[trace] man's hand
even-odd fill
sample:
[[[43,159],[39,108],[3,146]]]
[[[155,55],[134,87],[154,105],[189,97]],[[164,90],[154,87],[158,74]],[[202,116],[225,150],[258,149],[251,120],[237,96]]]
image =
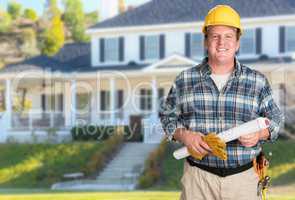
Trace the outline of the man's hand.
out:
[[[212,151],[211,150],[209,146],[208,146],[206,142],[204,142],[202,138],[203,134],[199,132],[194,132],[189,130],[183,129],[177,129],[174,134],[174,138],[179,141],[183,143],[186,147],[192,151],[196,152],[195,153],[200,155],[203,156],[207,154]]]
[[[243,136],[239,137],[239,139],[238,139],[243,146],[248,147],[252,147],[256,145],[259,141],[260,140],[264,140],[268,139],[269,135],[270,135],[268,130],[267,128],[260,131]]]

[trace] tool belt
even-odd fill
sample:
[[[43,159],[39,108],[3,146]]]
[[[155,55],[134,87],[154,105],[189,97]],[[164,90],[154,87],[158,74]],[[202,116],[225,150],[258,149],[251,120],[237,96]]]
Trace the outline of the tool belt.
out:
[[[269,166],[269,162],[265,156],[263,152],[261,152],[257,157],[257,158],[253,160],[253,165],[256,172],[259,178],[259,181],[257,187],[257,196],[261,196],[263,200],[267,199],[266,198],[266,193],[267,189],[270,185],[270,179],[271,179],[267,174],[267,170]]]
[[[187,161],[190,165],[191,166],[198,167],[198,168],[221,177],[224,177],[232,175],[239,173],[240,173],[249,169],[253,167],[253,162],[250,162],[244,165],[234,168],[221,168],[211,167],[203,165],[193,162],[188,156]]]

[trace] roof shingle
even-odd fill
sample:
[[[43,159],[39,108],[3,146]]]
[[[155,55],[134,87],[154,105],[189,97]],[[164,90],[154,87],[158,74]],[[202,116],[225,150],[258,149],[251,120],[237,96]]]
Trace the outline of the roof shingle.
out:
[[[295,14],[295,0],[221,0],[207,0],[209,1],[201,0],[153,0],[134,9],[121,14],[96,24],[89,29],[113,28],[118,27],[140,26],[147,25],[154,25],[174,23],[191,22],[203,21],[206,14],[211,8],[218,4],[226,4],[231,6],[239,12],[242,17],[247,18],[256,17],[275,16],[280,15]]]

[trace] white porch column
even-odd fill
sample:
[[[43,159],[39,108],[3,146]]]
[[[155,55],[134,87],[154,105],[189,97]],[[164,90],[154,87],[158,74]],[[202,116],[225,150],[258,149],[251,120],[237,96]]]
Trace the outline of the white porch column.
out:
[[[77,93],[76,89],[77,87],[76,80],[71,80],[71,101],[72,99],[71,106],[71,120],[72,126],[75,126],[76,124],[76,111],[77,113],[76,98]]]
[[[64,97],[65,99],[64,108],[66,109],[64,109],[65,125],[66,127],[70,127],[72,125],[71,122],[71,106],[72,102],[71,95],[71,86],[70,82],[65,82],[64,85],[64,90],[65,88],[64,95],[65,93]]]
[[[12,125],[11,127],[12,119],[12,99],[11,92],[12,94],[11,87],[11,80],[7,79],[6,80],[6,84],[5,97],[5,101],[6,117],[6,127],[7,129],[11,129]]]
[[[115,78],[113,77],[111,77],[109,81],[110,85],[110,103],[111,119],[111,124],[115,124],[116,116],[115,117],[116,103],[116,91]]]
[[[157,116],[158,108],[158,93],[157,82],[156,77],[153,77],[152,80],[152,113],[153,111],[152,115]]]
[[[91,94],[91,123],[96,123],[97,119],[96,120],[97,116],[97,94],[96,89],[92,91]]]
[[[101,97],[100,92],[101,94],[100,74],[98,74],[96,82],[96,103],[95,101],[96,106],[95,115],[96,113],[96,118],[95,120],[96,124],[99,124],[97,125],[101,124]]]

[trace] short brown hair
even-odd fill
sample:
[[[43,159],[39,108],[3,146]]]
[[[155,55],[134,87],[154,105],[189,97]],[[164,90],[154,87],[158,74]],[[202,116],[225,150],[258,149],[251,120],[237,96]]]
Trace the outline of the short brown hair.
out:
[[[241,34],[241,30],[237,28],[234,29],[236,29],[236,32],[237,42],[240,38]],[[209,31],[207,31],[208,27],[205,28],[205,32],[204,36],[205,40],[206,40],[208,36],[207,32]]]

